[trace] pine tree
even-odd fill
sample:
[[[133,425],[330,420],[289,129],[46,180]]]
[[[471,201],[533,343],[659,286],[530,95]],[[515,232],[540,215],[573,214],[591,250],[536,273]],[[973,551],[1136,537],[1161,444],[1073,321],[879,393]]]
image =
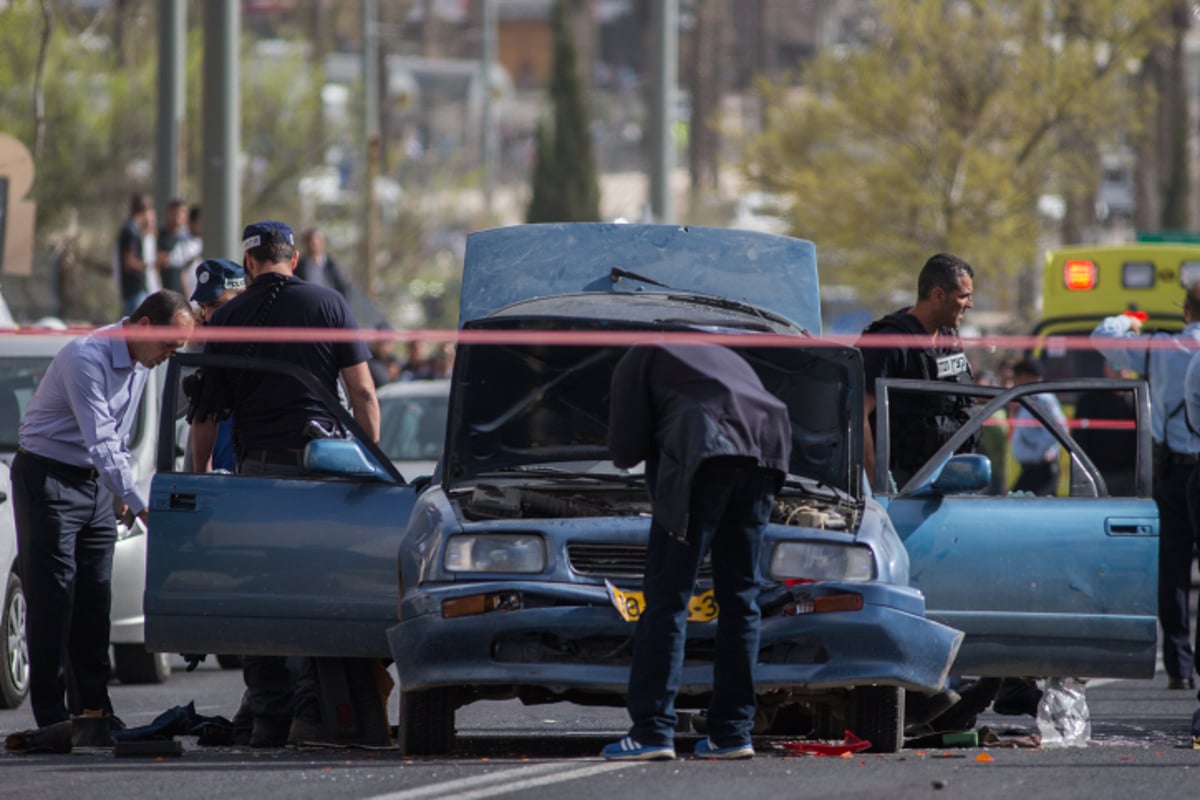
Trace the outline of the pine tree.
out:
[[[600,217],[598,185],[594,152],[590,129],[590,113],[576,69],[576,49],[567,23],[564,5],[560,0],[555,4],[553,25],[555,45],[550,94],[553,110],[553,130],[548,130],[543,122],[538,128],[537,161],[532,180],[532,196],[527,212],[527,222],[597,221]]]

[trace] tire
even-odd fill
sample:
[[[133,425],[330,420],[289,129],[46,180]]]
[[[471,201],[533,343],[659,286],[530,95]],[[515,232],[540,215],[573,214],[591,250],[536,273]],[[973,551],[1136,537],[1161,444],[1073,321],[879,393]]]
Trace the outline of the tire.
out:
[[[216,656],[218,665],[223,669],[240,669],[242,665],[241,657],[238,655],[220,654]]]
[[[853,689],[848,700],[847,717],[848,728],[856,735],[871,742],[868,752],[883,753],[898,753],[903,746],[904,712],[904,691],[898,687],[888,686],[869,686]]]
[[[0,708],[11,709],[19,707],[27,697],[29,686],[29,659],[25,625],[26,621],[26,602],[20,577],[11,572],[8,577],[0,623],[0,641],[3,645],[3,667],[0,671]]]
[[[400,751],[407,755],[445,755],[453,749],[455,737],[455,706],[449,689],[440,688],[400,693],[398,734]]]
[[[148,653],[141,644],[117,644],[113,646],[115,661],[115,675],[122,684],[160,684],[166,682],[171,673],[170,655],[166,653]]]

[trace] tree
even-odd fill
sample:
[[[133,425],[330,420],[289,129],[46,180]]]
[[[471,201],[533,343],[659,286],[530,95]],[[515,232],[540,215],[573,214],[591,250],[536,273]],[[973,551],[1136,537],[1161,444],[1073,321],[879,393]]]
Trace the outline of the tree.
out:
[[[1189,197],[1191,188],[1188,147],[1189,129],[1189,103],[1186,73],[1184,40],[1192,20],[1192,3],[1176,0],[1163,14],[1162,25],[1171,31],[1171,36],[1153,47],[1143,62],[1140,78],[1150,93],[1157,98],[1148,134],[1141,140],[1137,160],[1138,179],[1141,184],[1136,212],[1137,227],[1151,229],[1185,229],[1191,227]]]
[[[748,150],[746,167],[751,178],[790,201],[789,221],[795,233],[814,239],[821,253],[823,282],[848,284],[879,295],[899,288],[911,293],[916,269],[935,251],[960,254],[982,271],[979,288],[1002,306],[1016,306],[1012,280],[1036,261],[1039,197],[1047,192],[1066,196],[1097,184],[1097,153],[1123,132],[1135,138],[1153,98],[1138,91],[1127,71],[1170,31],[1161,26],[1162,12],[1174,0],[1096,0],[1049,3],[1044,0],[878,0],[877,39],[858,51],[822,54],[812,65],[807,86],[798,93],[779,86],[766,86],[769,126]]]
[[[724,86],[729,68],[728,39],[730,6],[724,0],[696,0],[694,7],[695,26],[687,71],[691,92],[691,118],[689,122],[688,148],[689,190],[691,206],[694,210],[701,199],[719,189],[719,168],[721,141],[719,122]]]
[[[555,4],[553,25],[555,45],[550,95],[553,111],[553,131],[541,124],[538,130],[536,164],[533,175],[531,200],[527,212],[527,222],[592,221],[600,219],[597,172],[590,127],[591,118],[576,68],[575,48],[566,17],[564,5],[560,0]]]

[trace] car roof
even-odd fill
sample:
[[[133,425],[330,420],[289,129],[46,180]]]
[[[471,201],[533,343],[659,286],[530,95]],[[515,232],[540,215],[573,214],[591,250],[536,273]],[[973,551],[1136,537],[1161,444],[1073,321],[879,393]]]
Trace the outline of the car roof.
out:
[[[589,223],[560,223],[512,226],[475,232],[468,237],[460,302],[459,327],[509,305],[534,298],[587,292],[619,294],[644,293],[697,294],[730,299],[769,310],[818,335],[821,331],[820,304],[815,247],[811,242],[786,236],[740,230],[692,226]]]
[[[0,353],[7,357],[52,357],[64,346],[79,334],[8,333],[0,335]]]

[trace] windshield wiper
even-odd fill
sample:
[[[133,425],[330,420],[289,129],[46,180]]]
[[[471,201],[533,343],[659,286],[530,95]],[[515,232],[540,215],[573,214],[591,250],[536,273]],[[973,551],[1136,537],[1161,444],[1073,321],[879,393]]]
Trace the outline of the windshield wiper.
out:
[[[614,285],[622,278],[629,278],[644,283],[670,289],[671,287],[666,284],[656,280],[619,267],[613,267],[610,272],[610,280]]]

